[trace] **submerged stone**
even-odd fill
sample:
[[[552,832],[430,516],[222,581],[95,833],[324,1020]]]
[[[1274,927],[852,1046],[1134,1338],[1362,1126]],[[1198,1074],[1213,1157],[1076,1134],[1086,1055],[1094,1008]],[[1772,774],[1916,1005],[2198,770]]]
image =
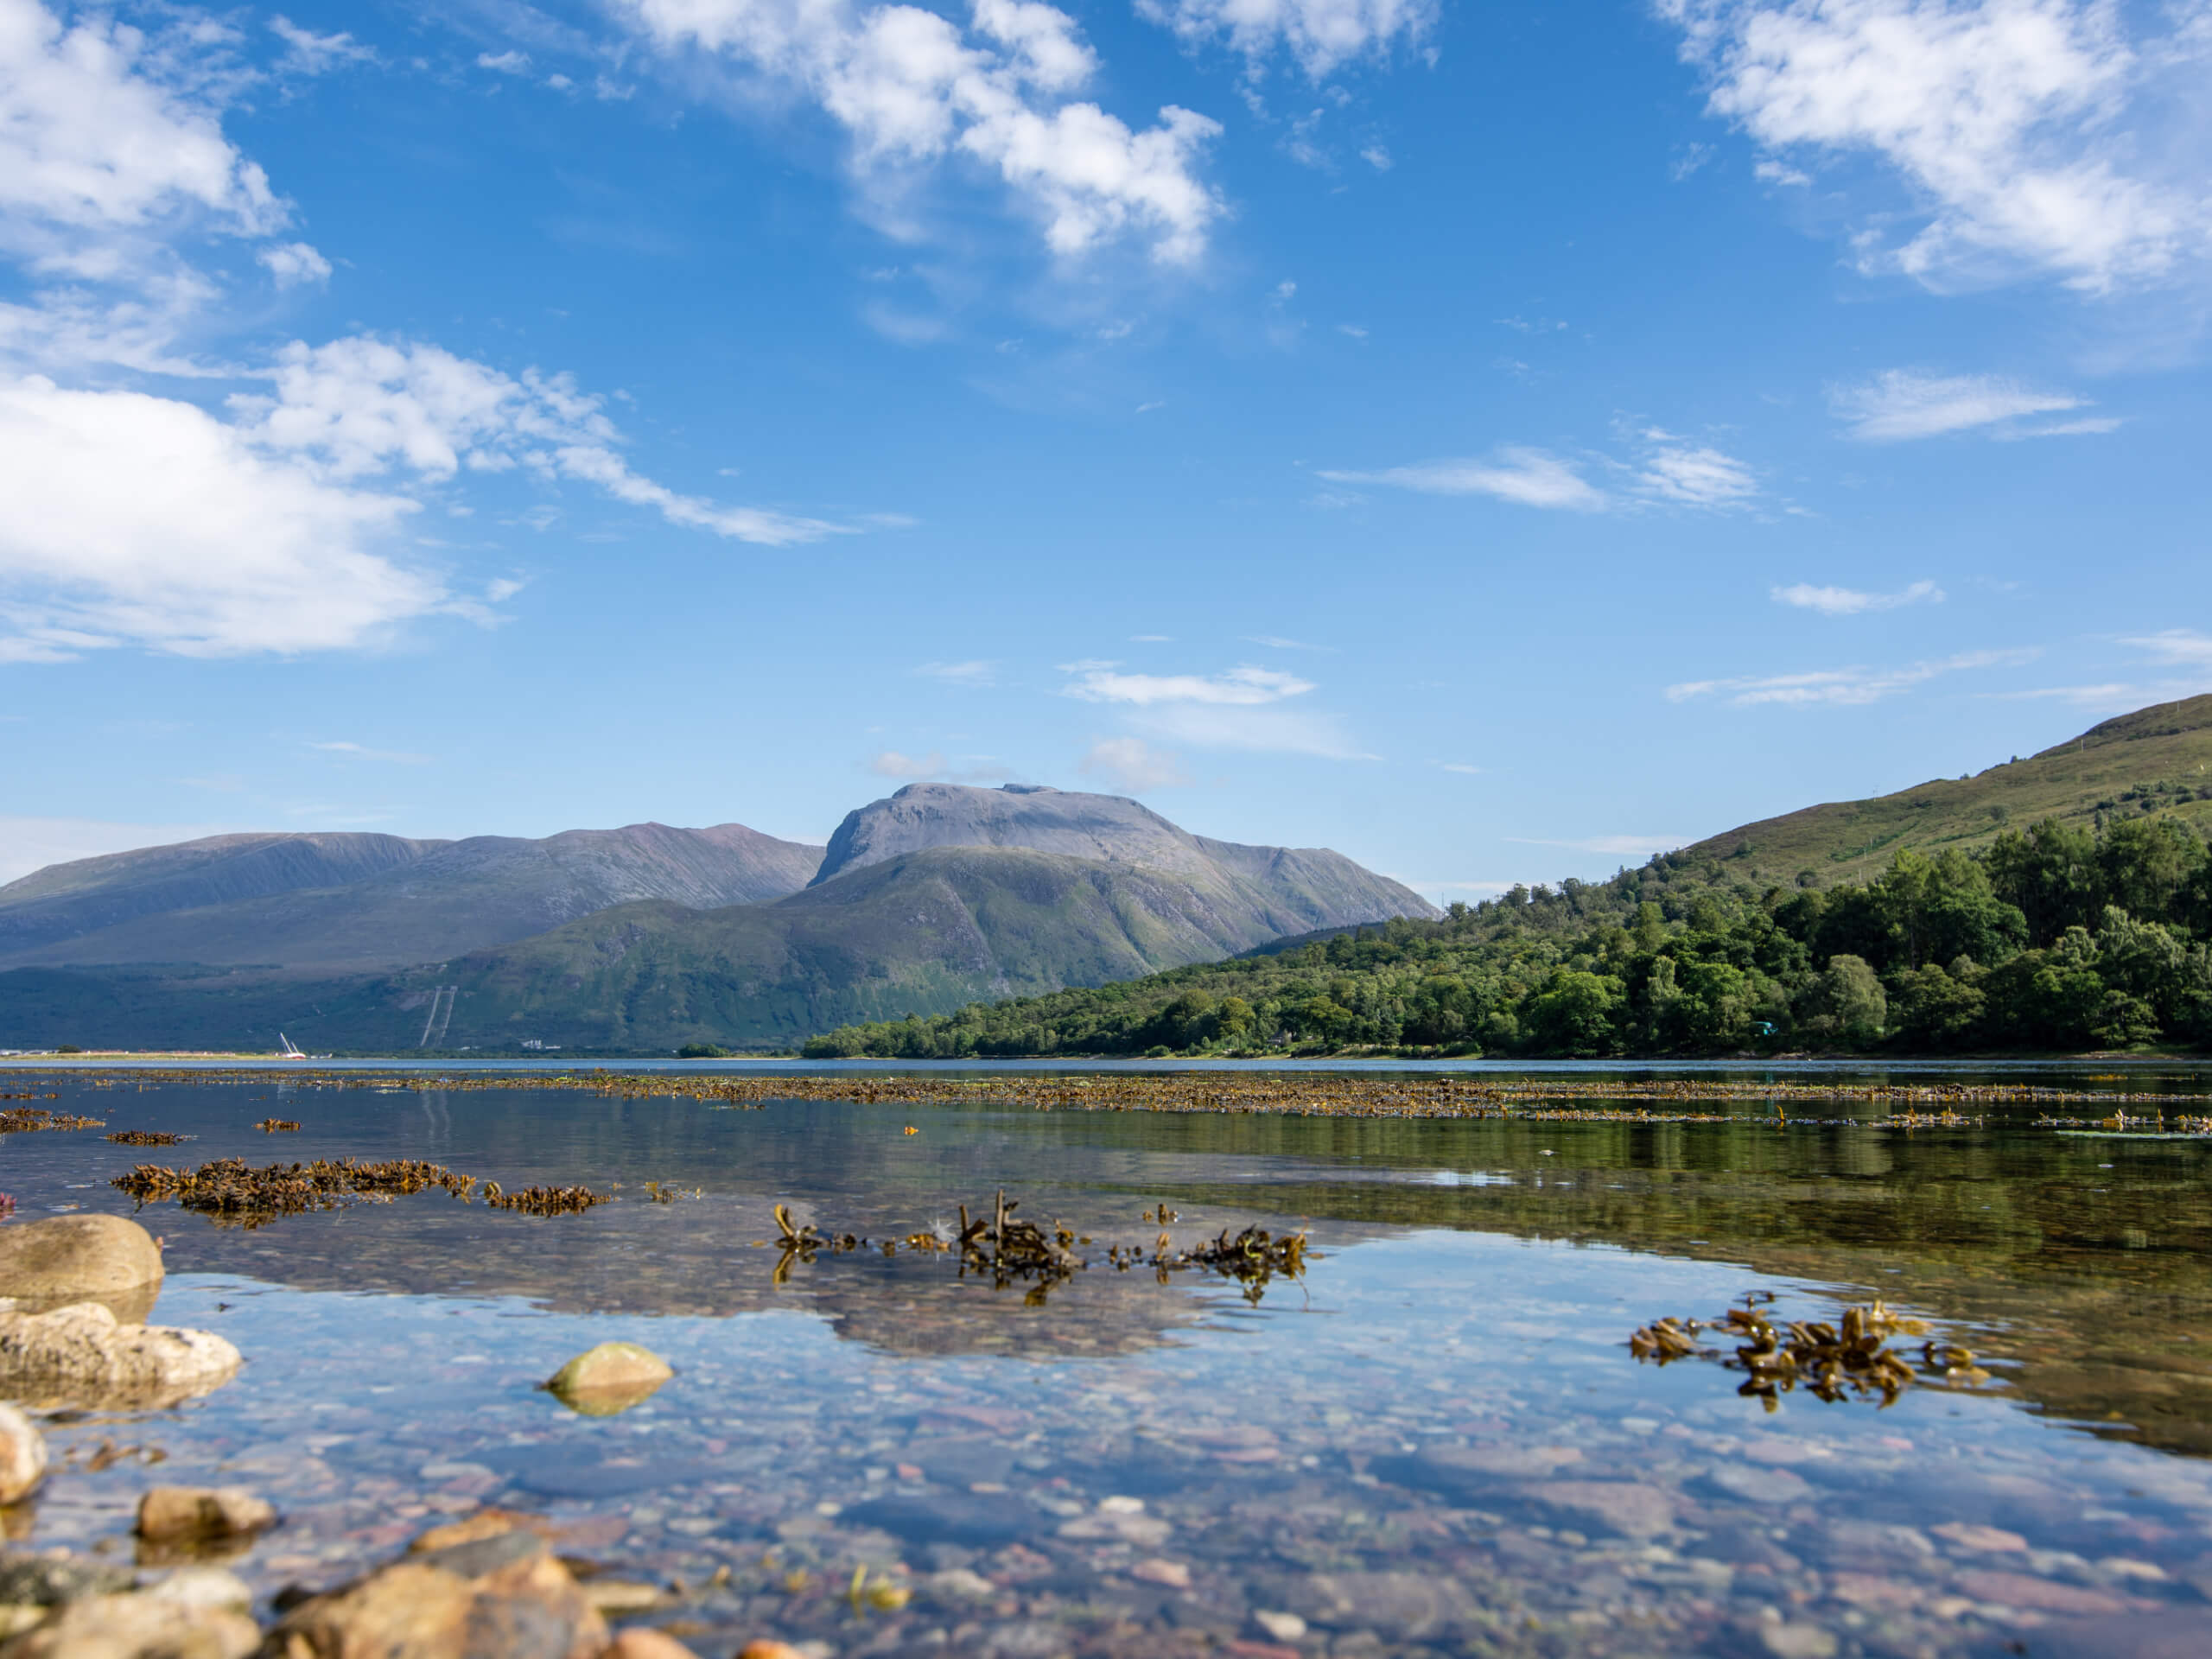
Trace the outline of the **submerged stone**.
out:
[[[167,1408],[219,1386],[234,1376],[241,1361],[238,1349],[219,1335],[194,1330],[124,1323],[103,1302],[87,1300],[44,1313],[0,1313],[0,1394],[34,1408],[144,1409]]]
[[[207,1489],[168,1486],[151,1489],[143,1496],[137,1513],[137,1530],[140,1538],[157,1541],[222,1538],[257,1533],[274,1524],[278,1516],[273,1506],[244,1488]]]
[[[41,1482],[47,1468],[48,1456],[44,1438],[37,1427],[21,1410],[12,1405],[0,1404],[0,1503],[14,1503],[32,1491]]]
[[[572,1409],[584,1415],[612,1415],[632,1408],[650,1397],[673,1376],[672,1368],[649,1350],[634,1343],[614,1341],[604,1343],[569,1360],[543,1386]]]
[[[11,1299],[18,1310],[36,1313],[87,1300],[103,1303],[124,1323],[142,1322],[153,1306],[164,1274],[161,1249],[143,1227],[121,1216],[79,1213],[0,1228],[0,1295]]]

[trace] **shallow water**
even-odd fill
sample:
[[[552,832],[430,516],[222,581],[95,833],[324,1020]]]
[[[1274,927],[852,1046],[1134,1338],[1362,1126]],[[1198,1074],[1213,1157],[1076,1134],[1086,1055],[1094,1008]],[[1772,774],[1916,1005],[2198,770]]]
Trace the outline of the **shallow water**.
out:
[[[2212,1569],[2212,1142],[2060,1136],[2023,1120],[1907,1132],[1860,1105],[1815,1122],[1644,1125],[1039,1112],[783,1102],[754,1111],[544,1089],[337,1089],[295,1079],[137,1083],[121,1073],[9,1073],[52,1109],[196,1136],[179,1147],[129,1148],[84,1130],[0,1138],[0,1182],[27,1218],[71,1207],[132,1211],[107,1181],[135,1163],[406,1155],[518,1186],[587,1182],[619,1199],[581,1216],[538,1220],[429,1194],[238,1229],[149,1205],[172,1272],[154,1318],[221,1331],[247,1356],[235,1382],[179,1410],[53,1423],[60,1471],[11,1528],[35,1542],[128,1551],[136,1496],[156,1481],[251,1485],[286,1517],[234,1566],[263,1592],[334,1582],[390,1556],[427,1524],[488,1502],[565,1522],[563,1549],[626,1579],[683,1581],[686,1593],[649,1616],[711,1656],[768,1634],[834,1653],[1166,1654],[1669,1653],[2107,1653],[2201,1631]],[[1791,1394],[1770,1414],[1717,1363],[1638,1364],[1625,1339],[1661,1314],[1712,1316],[1755,1290],[1800,1319],[1879,1295],[1974,1351],[1994,1380],[1970,1392],[1916,1385],[1889,1408]],[[1250,1300],[1234,1282],[1094,1265],[1044,1295],[961,1274],[949,1256],[823,1253],[779,1274],[772,1205],[830,1231],[898,1236],[988,1204],[997,1187],[1103,1244],[1152,1244],[1164,1199],[1179,1243],[1248,1224],[1311,1230],[1308,1271]],[[615,1337],[646,1343],[678,1373],[649,1402],[603,1420],[577,1416],[534,1386],[579,1350]],[[901,1610],[854,1605],[855,1570],[912,1589]],[[268,1116],[300,1120],[296,1135],[256,1132]],[[648,1179],[697,1195],[649,1202]]]

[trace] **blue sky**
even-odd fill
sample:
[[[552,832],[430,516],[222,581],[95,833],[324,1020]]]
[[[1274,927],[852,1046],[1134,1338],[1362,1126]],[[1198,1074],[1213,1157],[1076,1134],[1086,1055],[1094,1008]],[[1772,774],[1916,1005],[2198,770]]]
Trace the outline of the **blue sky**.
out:
[[[1537,7],[1379,0],[994,0],[936,10],[830,0],[79,8],[0,0],[0,868],[237,827],[530,834],[655,818],[824,839],[845,810],[921,776],[1127,791],[1205,834],[1339,849],[1439,898],[1612,868],[1750,818],[1982,767],[2139,704],[2212,688],[2205,353],[2212,257],[2212,5],[1991,0],[1567,0]]]

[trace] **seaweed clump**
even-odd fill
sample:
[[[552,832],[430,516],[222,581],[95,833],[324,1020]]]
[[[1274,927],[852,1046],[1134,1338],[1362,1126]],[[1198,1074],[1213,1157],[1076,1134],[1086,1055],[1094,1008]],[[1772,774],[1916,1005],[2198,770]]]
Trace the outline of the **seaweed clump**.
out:
[[[254,1127],[264,1133],[288,1132],[298,1131],[301,1127],[299,1122],[270,1117],[257,1122]]]
[[[1754,1293],[1713,1322],[1665,1318],[1637,1330],[1627,1345],[1637,1359],[1662,1366],[1677,1359],[1697,1358],[1748,1373],[1738,1394],[1759,1400],[1769,1413],[1778,1408],[1780,1395],[1802,1386],[1822,1402],[1875,1398],[1885,1409],[1917,1380],[1972,1386],[1989,1381],[1991,1374],[1975,1364],[1972,1351],[1929,1338],[1919,1347],[1917,1370],[1906,1352],[1887,1345],[1894,1336],[1929,1337],[1929,1323],[1894,1314],[1879,1300],[1846,1307],[1837,1325],[1823,1321],[1793,1321],[1779,1325],[1762,1310],[1774,1300],[1770,1293]],[[1701,1341],[1707,1330],[1742,1339],[1731,1355]]]
[[[185,1138],[175,1133],[145,1130],[130,1130],[109,1133],[105,1138],[111,1142],[137,1146],[157,1146],[179,1144]]]
[[[476,1179],[423,1160],[393,1160],[368,1163],[351,1159],[252,1167],[238,1158],[216,1160],[191,1171],[141,1164],[111,1184],[142,1203],[173,1198],[181,1208],[222,1221],[254,1226],[284,1215],[345,1207],[355,1202],[382,1202],[438,1186],[466,1201]]]
[[[555,1186],[534,1185],[509,1192],[494,1181],[484,1182],[484,1199],[488,1206],[543,1217],[581,1213],[596,1205],[612,1201],[610,1195],[597,1193],[582,1185]]]
[[[0,1111],[0,1134],[54,1130],[67,1130],[105,1128],[105,1121],[84,1116],[54,1113],[40,1108],[12,1108]]]

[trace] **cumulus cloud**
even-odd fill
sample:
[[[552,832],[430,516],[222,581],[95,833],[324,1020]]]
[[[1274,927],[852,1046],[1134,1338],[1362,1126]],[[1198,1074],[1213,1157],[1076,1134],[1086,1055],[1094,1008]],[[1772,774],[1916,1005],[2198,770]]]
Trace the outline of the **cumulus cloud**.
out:
[[[376,62],[376,50],[355,41],[348,32],[321,35],[294,23],[282,14],[271,17],[268,28],[288,45],[283,68],[291,73],[315,77],[351,63]]]
[[[1887,442],[1913,440],[2000,425],[2027,416],[2082,408],[2085,400],[2067,393],[2037,390],[2013,379],[1991,375],[1941,376],[1917,370],[1897,369],[1883,372],[1864,384],[1830,388],[1831,410],[1846,423],[1846,435],[1860,442]],[[2111,429],[2100,422],[2074,423],[2103,430]]]
[[[258,263],[270,270],[278,289],[305,285],[318,285],[327,283],[332,273],[332,264],[315,248],[302,241],[264,247],[257,256]]]
[[[1211,118],[1174,105],[1161,108],[1156,124],[1137,131],[1094,103],[1073,98],[1096,74],[1096,57],[1068,14],[1033,0],[976,0],[965,27],[917,6],[831,0],[785,7],[753,0],[632,0],[636,23],[664,51],[705,51],[753,74],[803,90],[849,132],[855,168],[881,186],[904,169],[963,156],[992,170],[1045,221],[1045,241],[1057,256],[1077,256],[1126,234],[1146,240],[1159,262],[1185,264],[1198,258],[1223,204],[1195,171],[1201,153],[1222,129]]]
[[[1796,607],[1815,610],[1827,615],[1852,615],[1888,610],[1922,602],[1942,603],[1947,595],[1933,581],[1922,580],[1893,593],[1880,593],[1800,582],[1788,587],[1777,586],[1770,589],[1770,597],[1777,602]]]
[[[1156,748],[1137,737],[1120,737],[1102,740],[1092,745],[1081,761],[1079,769],[1085,774],[1100,777],[1111,787],[1134,794],[1158,789],[1188,785],[1192,781],[1177,754]]]
[[[1244,665],[1215,676],[1121,673],[1109,665],[1070,664],[1078,674],[1065,694],[1086,701],[1148,706],[1173,702],[1213,705],[1251,706],[1269,703],[1313,690],[1313,684],[1290,674]]]
[[[1655,0],[1658,12],[1683,29],[1682,55],[1708,76],[1710,112],[1736,123],[1764,150],[1806,164],[1847,156],[1874,156],[1894,170],[1919,205],[1917,232],[1894,245],[1871,230],[1858,241],[1865,266],[1897,270],[1933,285],[2025,270],[2048,272],[2087,292],[2161,277],[2203,251],[2209,222],[2196,115],[2206,44],[2201,6],[2172,7],[2173,34],[2135,39],[2113,0]],[[1761,176],[1795,182],[1781,169]]]
[[[189,404],[127,391],[73,391],[34,376],[0,386],[0,660],[53,661],[127,643],[194,657],[323,650],[370,645],[398,622],[460,606],[442,580],[393,554],[394,533],[415,505],[404,498],[330,481],[257,452],[243,434]]]
[[[1876,702],[1948,673],[2019,664],[2034,659],[2035,650],[1966,652],[1943,659],[1890,668],[1853,667],[1776,676],[1719,678],[1678,683],[1666,688],[1668,700],[1680,702],[1717,696],[1739,707],[1773,704],[1796,706],[1832,705],[1856,706]]]
[[[1586,512],[1601,511],[1607,504],[1606,494],[1584,479],[1572,462],[1543,450],[1527,447],[1507,447],[1486,459],[1440,460],[1370,472],[1326,470],[1319,475],[1334,482],[1387,485],[1425,493],[1451,495],[1481,494],[1522,505]]]
[[[1173,30],[1192,45],[1222,41],[1243,56],[1255,73],[1279,53],[1288,53],[1312,79],[1318,80],[1346,61],[1363,57],[1385,55],[1398,45],[1416,46],[1434,29],[1439,10],[1433,0],[1138,0],[1138,15]],[[1388,156],[1375,165],[1388,167]]]

